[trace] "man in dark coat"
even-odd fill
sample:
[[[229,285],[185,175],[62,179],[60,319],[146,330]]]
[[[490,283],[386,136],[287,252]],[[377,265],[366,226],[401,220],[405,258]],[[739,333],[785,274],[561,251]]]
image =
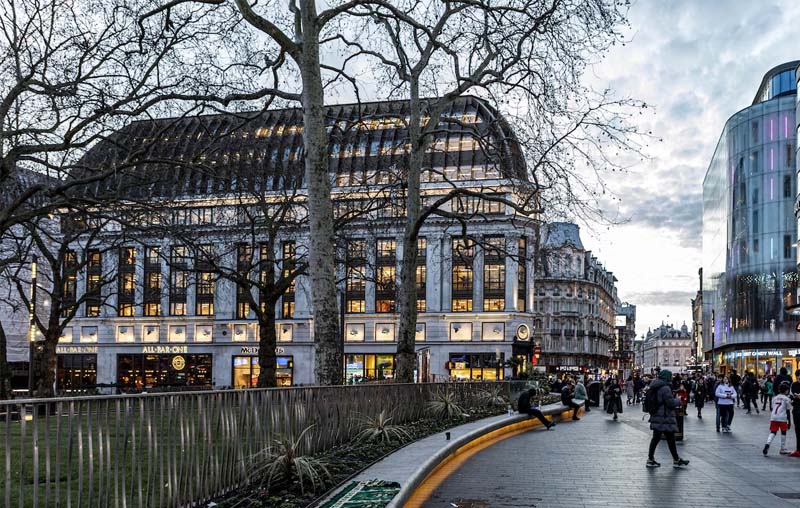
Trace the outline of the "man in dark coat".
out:
[[[758,403],[758,396],[760,388],[753,372],[747,372],[745,378],[742,388],[742,395],[745,399],[745,409],[747,410],[747,414],[751,414],[751,404],[755,407],[756,413],[759,414]]]
[[[518,399],[518,412],[521,414],[527,414],[536,418],[549,430],[556,425],[555,422],[548,421],[539,409],[532,407],[531,402],[535,395],[535,389],[531,389],[523,392]]]
[[[788,372],[786,367],[782,367],[778,376],[773,384],[773,390],[775,394],[779,393],[779,388],[781,384],[786,383],[791,387],[792,381],[792,377]]]
[[[674,397],[670,384],[672,373],[668,370],[660,370],[658,379],[651,383],[649,390],[656,390],[656,406],[650,414],[650,427],[653,432],[653,436],[650,443],[646,466],[650,468],[661,466],[654,458],[655,451],[663,436],[666,440],[673,459],[673,467],[677,468],[688,465],[689,461],[679,457],[675,440],[675,434],[678,430],[676,408],[681,402]]]

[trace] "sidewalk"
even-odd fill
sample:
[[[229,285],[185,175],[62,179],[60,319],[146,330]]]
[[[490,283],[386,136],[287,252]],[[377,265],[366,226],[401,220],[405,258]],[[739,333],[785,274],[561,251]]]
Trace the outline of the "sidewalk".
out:
[[[576,424],[558,426],[554,432],[529,432],[507,439],[479,452],[452,474],[422,506],[426,508],[600,507],[605,506],[704,508],[708,507],[749,508],[755,506],[800,507],[800,459],[779,456],[779,435],[773,443],[769,457],[765,458],[761,452],[768,433],[768,414],[746,415],[743,410],[737,410],[732,424],[733,434],[715,433],[714,408],[712,404],[705,407],[703,420],[698,420],[695,412],[690,412],[685,425],[686,440],[678,445],[680,455],[692,462],[686,469],[673,470],[666,442],[660,443],[656,457],[663,465],[657,469],[645,469],[650,432],[640,406],[627,406],[618,423],[601,411],[592,411]],[[794,429],[789,432],[787,447],[795,450]],[[785,499],[794,495],[797,499]]]

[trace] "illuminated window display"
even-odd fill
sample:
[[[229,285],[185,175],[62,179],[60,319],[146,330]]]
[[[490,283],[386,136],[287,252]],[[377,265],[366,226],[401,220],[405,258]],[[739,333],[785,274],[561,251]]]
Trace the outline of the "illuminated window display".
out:
[[[232,360],[232,386],[235,388],[252,388],[257,386],[260,368],[258,356],[234,356]],[[276,359],[276,370],[277,386],[291,386],[293,378],[293,356],[278,356]]]

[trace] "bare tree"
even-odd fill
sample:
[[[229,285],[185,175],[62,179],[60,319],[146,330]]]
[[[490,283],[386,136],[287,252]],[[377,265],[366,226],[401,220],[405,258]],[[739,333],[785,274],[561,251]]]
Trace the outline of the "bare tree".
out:
[[[607,92],[596,94],[581,84],[584,68],[619,39],[618,27],[625,22],[624,6],[608,0],[506,0],[502,2],[451,2],[441,3],[354,1],[347,6],[348,14],[367,18],[361,37],[351,39],[342,31],[339,36],[349,47],[356,47],[360,54],[374,58],[383,70],[385,90],[392,96],[404,97],[408,102],[408,164],[401,173],[407,183],[406,210],[398,300],[400,316],[397,358],[397,379],[402,382],[412,382],[415,365],[416,294],[415,285],[417,235],[423,223],[432,214],[466,222],[446,204],[460,196],[493,199],[498,187],[468,188],[454,184],[447,193],[423,204],[419,184],[431,145],[451,132],[471,137],[495,157],[508,156],[492,146],[475,124],[449,112],[454,102],[467,92],[483,96],[491,103],[505,106],[505,113],[512,118],[526,155],[527,169],[517,174],[502,175],[503,185],[513,187],[516,199],[499,199],[523,217],[534,217],[549,210],[586,212],[588,202],[581,193],[594,187],[578,170],[582,165],[597,173],[620,164],[607,156],[610,150],[638,150],[638,145],[629,138],[635,131],[625,122],[626,108],[637,104],[633,101],[612,99]]]

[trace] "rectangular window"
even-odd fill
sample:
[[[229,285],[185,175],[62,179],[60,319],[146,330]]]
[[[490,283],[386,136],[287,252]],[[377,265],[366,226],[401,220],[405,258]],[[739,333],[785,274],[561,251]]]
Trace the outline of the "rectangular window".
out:
[[[123,247],[119,249],[118,288],[118,316],[129,317],[134,315],[135,295],[135,289],[136,285],[135,276],[136,252],[135,247]]]
[[[171,251],[170,262],[171,267],[170,276],[169,301],[170,308],[169,313],[173,316],[186,316],[186,300],[188,281],[188,255],[186,246],[173,246]]]
[[[759,241],[758,239],[754,239],[753,242],[753,249],[754,253],[758,253],[759,251]]]
[[[214,294],[215,282],[213,272],[198,272],[196,276],[196,315],[201,316],[214,315]]]
[[[100,290],[102,286],[103,262],[103,254],[98,250],[91,250],[87,253],[86,270],[86,317],[100,317],[100,307],[101,297]]]
[[[237,272],[239,277],[246,281],[250,281],[250,270],[252,266],[252,249],[250,244],[244,243],[237,244]],[[250,311],[249,302],[247,298],[247,294],[250,290],[250,285],[245,282],[236,282],[236,319],[247,319]]]
[[[758,151],[754,151],[751,156],[751,172],[754,174],[759,172],[760,168],[759,156],[759,152]]]
[[[526,238],[523,237],[519,239],[518,250],[518,272],[517,311],[526,311],[527,287],[527,245]]]
[[[786,167],[789,168],[793,168],[794,166],[794,156],[793,158],[794,150],[793,146],[791,143],[787,143],[786,146]]]
[[[785,175],[783,182],[783,198],[791,198],[793,194],[792,189],[792,180],[791,175]]]
[[[284,279],[292,277],[296,269],[296,243],[293,241],[284,241],[282,244],[282,275]],[[296,289],[294,280],[293,278],[291,283],[287,288],[282,297],[281,316],[284,319],[290,319],[294,318]]]
[[[233,363],[232,374],[232,386],[235,388],[253,388],[257,386],[258,379],[260,372],[260,367],[257,356],[234,356],[232,359]],[[293,356],[278,356],[276,359],[276,370],[277,386],[291,386],[293,374]]]
[[[784,259],[790,259],[792,256],[792,244],[790,235],[783,235],[783,255]]]
[[[376,312],[381,313],[390,313],[395,312],[396,294],[395,296],[396,284],[396,244],[395,240],[389,239],[378,239],[376,245]]]
[[[62,267],[63,301],[63,305],[61,312],[61,317],[68,317],[73,313],[76,302],[77,280],[77,256],[74,251],[70,250],[65,252]]]
[[[347,241],[346,256],[346,278],[345,287],[346,313],[365,313],[365,292],[366,270],[366,241],[362,239],[355,239]]]
[[[752,213],[752,230],[754,235],[759,233],[759,214],[758,210],[754,210]]]
[[[425,312],[426,308],[426,276],[427,254],[427,242],[425,238],[418,238],[417,243],[416,270],[416,277],[415,277],[417,296],[417,312]]]
[[[494,236],[485,238],[484,259],[484,311],[503,311],[505,307],[505,238],[501,236]]]
[[[143,299],[144,308],[143,312],[145,316],[159,316],[161,313],[161,278],[160,247],[147,247],[145,255],[145,265],[144,269],[145,285]]]
[[[453,312],[470,312],[473,308],[473,242],[469,239],[465,239],[452,239],[452,298],[451,300]]]
[[[345,375],[348,382],[356,382],[370,380],[380,380],[393,378],[395,360],[393,354],[349,354],[345,356]]]

